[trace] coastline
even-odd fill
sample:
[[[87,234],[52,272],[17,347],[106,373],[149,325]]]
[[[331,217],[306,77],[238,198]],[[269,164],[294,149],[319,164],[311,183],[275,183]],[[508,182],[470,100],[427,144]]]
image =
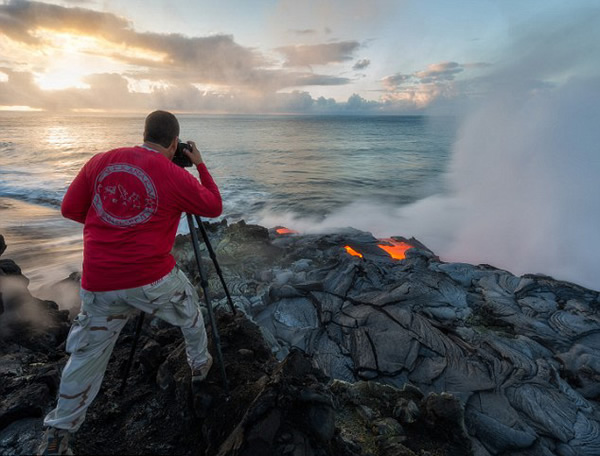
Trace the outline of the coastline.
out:
[[[82,262],[82,229],[81,225],[63,218],[58,209],[43,206],[5,197],[0,197],[0,233],[4,236],[7,248],[1,258],[14,260],[21,268],[23,274],[30,280],[29,288],[32,293],[47,285],[53,284],[68,277],[71,273],[80,271]]]

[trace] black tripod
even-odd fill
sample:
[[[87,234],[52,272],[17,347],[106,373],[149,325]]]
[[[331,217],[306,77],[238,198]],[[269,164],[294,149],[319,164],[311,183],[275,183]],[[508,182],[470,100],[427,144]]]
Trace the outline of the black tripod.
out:
[[[204,299],[207,307],[209,322],[212,331],[213,339],[224,388],[226,395],[229,396],[229,386],[225,370],[221,347],[220,337],[218,331],[214,314],[208,292],[208,282],[206,274],[202,267],[200,250],[198,237],[193,217],[195,218],[210,256],[224,289],[231,311],[235,315],[236,311],[215,254],[200,216],[186,213],[187,220],[191,236],[195,256],[200,278],[200,284],[202,288]],[[119,394],[123,394],[143,324],[145,313],[141,311],[136,324],[136,331],[129,358],[125,370]]]

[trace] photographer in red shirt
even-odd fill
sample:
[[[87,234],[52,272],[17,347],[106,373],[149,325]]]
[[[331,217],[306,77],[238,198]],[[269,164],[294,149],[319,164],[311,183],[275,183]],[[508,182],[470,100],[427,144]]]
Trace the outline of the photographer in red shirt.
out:
[[[57,407],[46,416],[44,423],[48,428],[40,454],[69,454],[68,435],[78,430],[84,420],[87,409],[99,391],[106,367],[118,335],[130,316],[138,310],[149,313],[181,328],[185,340],[187,359],[192,371],[192,380],[197,383],[205,379],[212,364],[212,358],[207,349],[207,339],[197,293],[185,275],[176,265],[171,253],[182,212],[208,217],[218,217],[222,211],[221,196],[194,142],[188,141],[189,149],[183,152],[198,170],[200,181],[172,161],[179,142],[179,123],[173,114],[163,111],[154,111],[145,119],[144,142],[142,146],[120,148],[96,155],[87,162],[67,190],[61,209],[63,216],[84,224],[84,251],[81,287],[81,311],[74,321],[66,343],[66,349],[71,355],[62,373]]]

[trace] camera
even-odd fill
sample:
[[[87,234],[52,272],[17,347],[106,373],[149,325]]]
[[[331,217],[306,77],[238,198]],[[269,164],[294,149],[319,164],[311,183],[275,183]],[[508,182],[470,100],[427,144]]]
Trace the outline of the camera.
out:
[[[184,150],[191,152],[192,150],[191,146],[187,143],[183,142],[179,142],[176,151],[172,160],[175,164],[183,168],[188,167],[192,167],[193,165],[192,161],[188,157],[184,152]]]

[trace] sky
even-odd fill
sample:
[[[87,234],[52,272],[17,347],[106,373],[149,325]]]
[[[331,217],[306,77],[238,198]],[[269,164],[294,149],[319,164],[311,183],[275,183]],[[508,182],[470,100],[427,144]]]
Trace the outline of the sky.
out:
[[[500,83],[498,77],[528,46],[547,35],[569,44],[567,51],[584,51],[589,38],[568,28],[587,19],[599,27],[599,0],[353,0],[64,0],[48,1],[0,0],[0,110],[146,112],[157,107],[177,112],[248,113],[451,114],[465,109]],[[596,63],[552,69],[530,83],[532,88],[552,86],[577,75],[598,71],[597,59]],[[517,71],[503,73],[508,78],[520,77]]]

